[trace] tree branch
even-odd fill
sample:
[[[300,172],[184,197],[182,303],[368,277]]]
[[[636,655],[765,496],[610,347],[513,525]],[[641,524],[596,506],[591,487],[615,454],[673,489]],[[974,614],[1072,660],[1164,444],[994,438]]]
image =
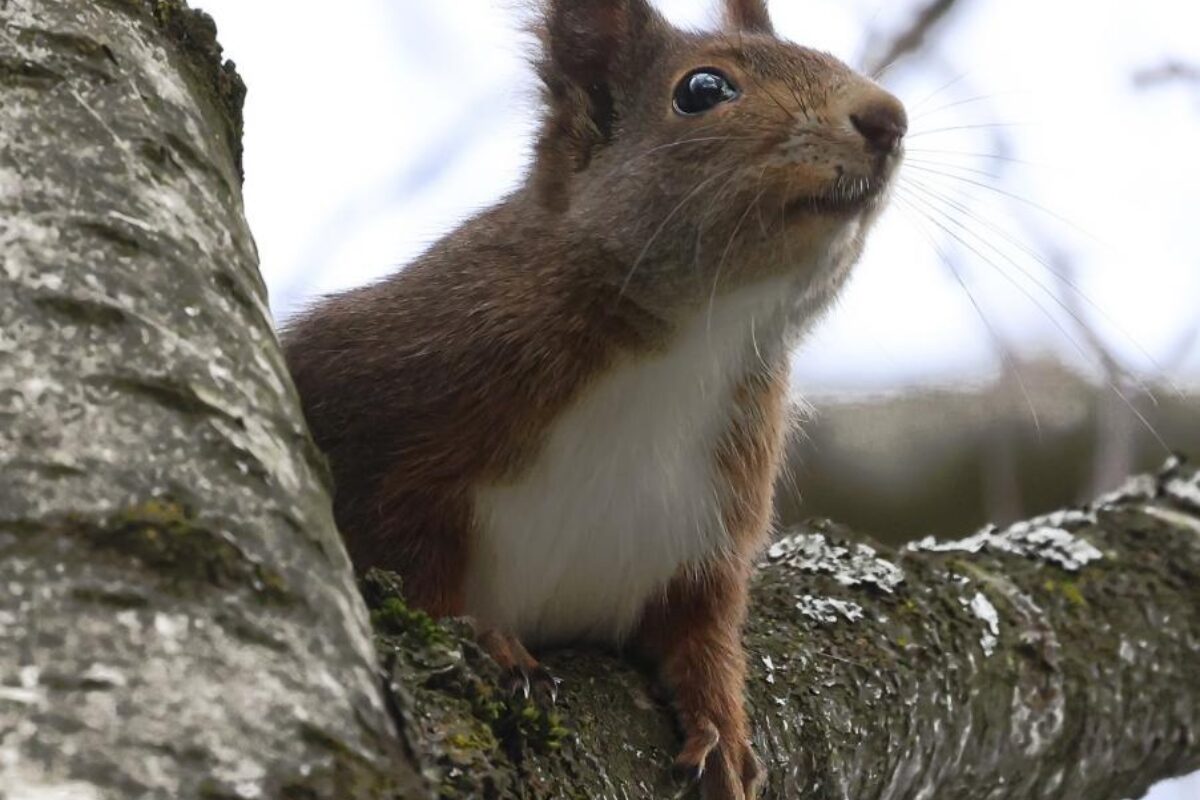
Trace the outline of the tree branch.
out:
[[[1177,59],[1168,59],[1158,64],[1137,70],[1134,74],[1133,81],[1135,87],[1141,89],[1155,88],[1165,84],[1180,83],[1196,85],[1200,83],[1200,65]]]
[[[869,75],[879,75],[901,59],[922,49],[933,30],[948,17],[949,13],[959,4],[958,0],[929,0],[916,10],[911,20],[900,30],[887,36],[877,31],[869,37],[863,59],[862,70]]]
[[[758,749],[768,762],[770,798],[876,798],[1128,800],[1159,780],[1200,768],[1200,499],[1200,475],[1174,464],[1160,476],[1135,479],[1122,491],[1085,510],[1069,510],[947,544],[925,540],[896,555],[868,548],[829,522],[795,531],[770,549],[756,584],[747,641],[752,657],[749,699]],[[680,790],[664,770],[677,744],[669,712],[634,667],[602,652],[552,652],[546,661],[564,680],[558,708],[551,714],[495,695],[494,669],[460,630],[405,611],[382,575],[368,578],[368,595],[376,608],[380,648],[394,677],[406,733],[444,797],[668,796]]]

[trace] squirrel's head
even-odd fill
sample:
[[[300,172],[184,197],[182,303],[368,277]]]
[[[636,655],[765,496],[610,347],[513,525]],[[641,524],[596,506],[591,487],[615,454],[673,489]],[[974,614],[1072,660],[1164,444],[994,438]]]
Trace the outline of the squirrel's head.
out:
[[[845,271],[857,258],[866,228],[876,216],[901,155],[908,120],[899,100],[831,56],[787,42],[776,35],[764,0],[725,0],[723,29],[708,34],[681,30],[668,23],[646,0],[542,0],[540,73],[547,107],[530,184],[539,202],[553,213],[567,215],[571,226],[596,239],[630,270],[625,279],[631,296],[669,292],[676,297],[705,297],[768,275],[791,273],[811,279]]]

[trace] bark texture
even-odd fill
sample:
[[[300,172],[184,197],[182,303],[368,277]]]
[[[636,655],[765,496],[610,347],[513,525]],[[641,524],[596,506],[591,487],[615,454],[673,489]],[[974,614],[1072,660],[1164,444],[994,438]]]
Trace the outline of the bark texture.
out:
[[[769,767],[767,797],[821,800],[1129,800],[1163,778],[1200,769],[1200,474],[1174,461],[1158,476],[1132,479],[1122,491],[1085,508],[1061,512],[950,542],[925,540],[896,553],[869,546],[832,523],[816,522],[780,539],[765,557],[755,586],[747,641],[752,660],[748,694],[757,747]],[[548,713],[529,703],[505,701],[495,693],[492,666],[454,626],[439,626],[406,610],[384,575],[366,581],[383,657],[391,673],[404,734],[427,766],[441,797],[668,797],[682,792],[665,771],[677,745],[669,711],[634,667],[604,653],[549,653],[546,662],[564,681],[557,708]]]
[[[0,798],[356,797],[381,794],[397,775],[386,760],[393,734],[374,664],[366,614],[330,515],[321,464],[309,443],[273,332],[252,238],[243,217],[237,158],[241,81],[220,61],[211,20],[164,0],[0,0]]]
[[[435,622],[407,608],[394,578],[374,573],[363,582],[376,631],[373,651],[363,605],[330,517],[328,491],[279,355],[241,206],[237,148],[241,86],[213,40],[211,22],[170,0],[0,0],[0,799],[99,798],[665,797],[687,793],[665,770],[677,746],[669,709],[634,665],[607,653],[560,651],[546,657],[565,685],[552,711],[498,693],[495,669],[460,624]],[[1174,463],[1096,504],[945,544],[927,540],[898,553],[871,548],[829,522],[793,530],[766,554],[754,591],[749,701],[772,798],[880,800],[1124,800],[1158,779],[1200,768],[1200,480],[1194,469]]]

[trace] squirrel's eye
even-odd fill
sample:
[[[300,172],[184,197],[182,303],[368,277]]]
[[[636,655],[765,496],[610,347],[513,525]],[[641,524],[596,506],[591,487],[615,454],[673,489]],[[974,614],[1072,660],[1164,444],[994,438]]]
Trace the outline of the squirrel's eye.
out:
[[[713,68],[702,68],[689,73],[676,87],[673,104],[676,111],[684,115],[693,115],[705,112],[722,103],[735,99],[739,93],[737,89],[725,75]]]

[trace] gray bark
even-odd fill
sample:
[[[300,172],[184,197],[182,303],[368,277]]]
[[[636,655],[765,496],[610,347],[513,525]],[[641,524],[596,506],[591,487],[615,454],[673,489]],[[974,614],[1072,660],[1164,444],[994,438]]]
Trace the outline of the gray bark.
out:
[[[1123,492],[1079,510],[1067,510],[952,542],[928,540],[894,553],[864,545],[832,523],[814,523],[780,540],[765,557],[754,588],[747,644],[752,657],[748,693],[757,746],[769,769],[767,797],[851,800],[1129,800],[1160,779],[1200,769],[1200,473],[1174,463],[1159,476],[1132,479]],[[498,703],[491,665],[459,631],[434,625],[392,598],[389,611],[377,612],[380,649],[394,676],[405,735],[430,766],[442,797],[660,797],[678,790],[664,771],[677,744],[668,709],[649,694],[648,682],[634,667],[602,653],[550,653],[546,662],[565,681],[558,707],[549,714],[525,704]],[[388,596],[383,576],[371,576],[366,594],[375,608]]]
[[[549,711],[497,692],[495,670],[459,624],[434,622],[406,607],[393,579],[375,573],[365,583],[377,630],[373,651],[364,610],[330,517],[327,487],[280,359],[242,210],[237,160],[240,83],[220,58],[209,24],[171,0],[0,0],[0,798],[112,798],[655,797],[684,792],[665,770],[677,745],[669,710],[635,666],[608,653],[559,651],[546,659],[565,682],[558,707]],[[1137,479],[1121,497],[947,545],[929,542],[898,553],[868,549],[828,522],[795,530],[767,554],[755,586],[748,699],[773,798],[1075,798],[1123,800],[1159,779],[1200,767],[1200,477],[1177,463],[1159,476]]]
[[[9,0],[0,3],[0,798],[277,797],[334,796],[336,785],[390,785],[392,726],[383,704],[365,612],[331,518],[320,461],[308,441],[272,329],[252,239],[244,221],[236,159],[240,81],[218,60],[210,23],[172,2],[132,0]]]

